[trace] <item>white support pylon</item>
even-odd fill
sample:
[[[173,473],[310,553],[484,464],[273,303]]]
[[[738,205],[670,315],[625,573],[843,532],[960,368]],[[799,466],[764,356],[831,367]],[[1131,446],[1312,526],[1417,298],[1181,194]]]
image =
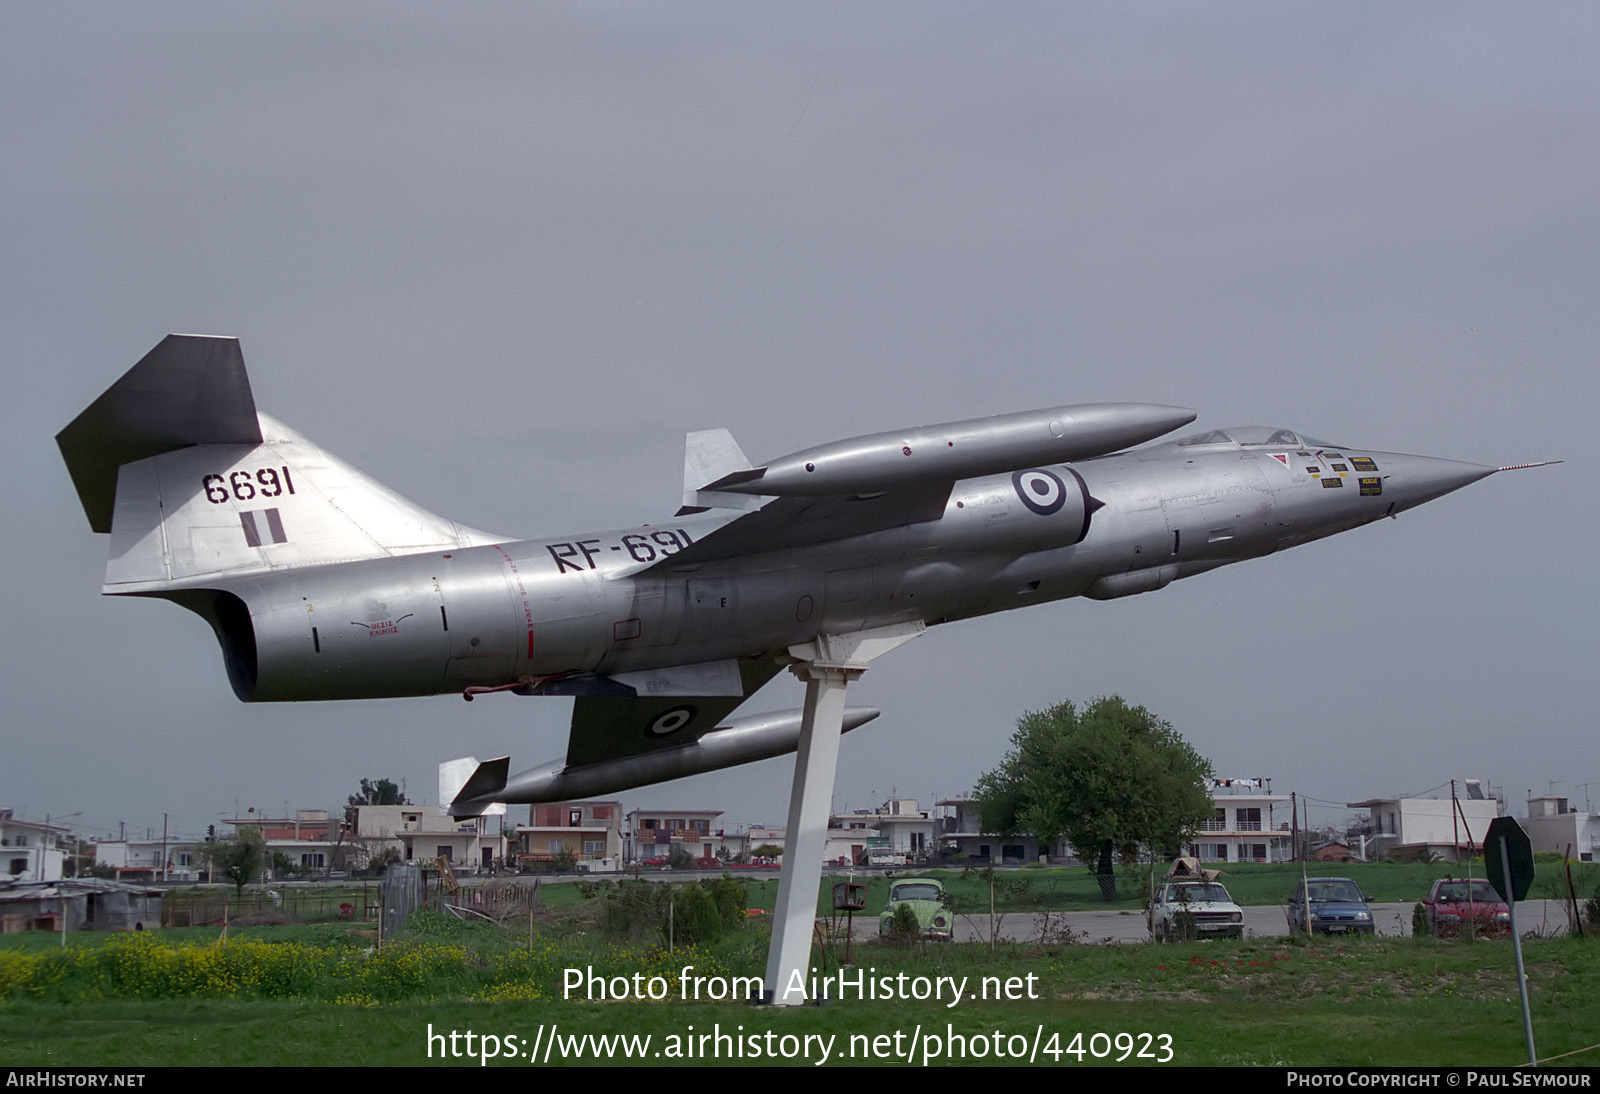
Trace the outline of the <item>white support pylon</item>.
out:
[[[826,635],[788,650],[797,661],[790,670],[808,685],[785,834],[784,853],[765,980],[766,999],[774,1005],[799,1005],[809,1001],[809,957],[817,904],[817,887],[820,877],[835,779],[847,684],[864,673],[871,661],[923,633],[924,624],[916,622],[842,635]]]

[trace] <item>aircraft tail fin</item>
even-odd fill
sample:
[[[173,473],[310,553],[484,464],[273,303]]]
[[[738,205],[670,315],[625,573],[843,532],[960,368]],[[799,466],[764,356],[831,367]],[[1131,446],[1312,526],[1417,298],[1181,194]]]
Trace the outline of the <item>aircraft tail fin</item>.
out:
[[[476,757],[464,757],[440,763],[439,768],[439,803],[457,817],[505,814],[505,804],[480,800],[505,789],[509,768],[509,757],[502,757],[480,763]]]
[[[111,532],[118,471],[122,465],[199,444],[260,444],[263,440],[238,338],[170,334],[60,432],[56,439],[94,532]]]
[[[143,593],[202,586],[214,577],[475,545],[500,539],[434,515],[352,468],[255,408],[237,339],[174,334],[164,340],[56,436],[93,530],[111,535],[104,591],[108,593]]]
[[[739,472],[751,470],[753,466],[727,428],[689,432],[686,437],[683,501],[678,515],[704,511],[710,508],[755,509],[765,502],[765,498],[726,492],[703,490],[703,486]]]

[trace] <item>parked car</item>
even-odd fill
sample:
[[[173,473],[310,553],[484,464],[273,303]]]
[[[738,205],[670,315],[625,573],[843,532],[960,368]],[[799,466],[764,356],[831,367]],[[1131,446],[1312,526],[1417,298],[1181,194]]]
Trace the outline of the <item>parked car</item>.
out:
[[[880,937],[892,934],[897,910],[906,906],[916,918],[919,930],[923,937],[947,941],[951,939],[953,931],[953,917],[945,902],[945,891],[941,881],[931,878],[904,878],[891,882],[888,902],[879,917]]]
[[[1213,881],[1166,881],[1157,887],[1147,916],[1153,938],[1166,942],[1202,938],[1225,937],[1239,939],[1243,936],[1242,911],[1221,883]]]
[[[1442,878],[1434,882],[1428,896],[1422,903],[1428,932],[1435,937],[1453,937],[1466,934],[1469,930],[1480,936],[1510,936],[1510,909],[1487,879]]]
[[[1303,934],[1306,930],[1306,915],[1309,906],[1311,931],[1328,933],[1374,934],[1374,922],[1367,898],[1353,881],[1346,878],[1321,877],[1305,879],[1298,883],[1287,905],[1286,914],[1290,935]]]

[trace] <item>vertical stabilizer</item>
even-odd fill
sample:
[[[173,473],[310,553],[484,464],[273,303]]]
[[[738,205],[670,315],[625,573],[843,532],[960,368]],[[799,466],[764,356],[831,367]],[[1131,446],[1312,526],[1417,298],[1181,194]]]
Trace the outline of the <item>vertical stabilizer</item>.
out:
[[[255,408],[237,339],[177,335],[169,336],[62,431],[57,439],[93,528],[111,534],[105,593],[159,592],[176,587],[202,587],[217,577],[470,546],[502,540],[437,516],[373,480]]]

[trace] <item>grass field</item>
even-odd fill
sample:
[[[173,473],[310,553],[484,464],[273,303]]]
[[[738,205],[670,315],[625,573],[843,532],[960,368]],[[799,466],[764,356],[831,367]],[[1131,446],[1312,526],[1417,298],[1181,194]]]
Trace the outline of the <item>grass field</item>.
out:
[[[864,987],[835,987],[824,1007],[758,1008],[742,1002],[683,999],[685,965],[703,977],[761,974],[767,937],[757,925],[688,951],[608,941],[582,919],[543,920],[530,947],[525,925],[511,930],[424,913],[401,943],[373,952],[373,934],[358,927],[323,925],[233,929],[224,945],[217,931],[200,928],[134,935],[75,934],[64,951],[51,936],[9,936],[0,947],[0,1065],[141,1066],[184,1064],[256,1066],[468,1064],[492,1044],[495,1064],[565,1063],[763,1063],[884,1062],[1085,1064],[1170,1062],[1191,1065],[1516,1064],[1524,1052],[1510,945],[1379,939],[1337,943],[1284,940],[1179,945],[1008,947],[991,957],[987,946],[856,947]],[[1582,1050],[1600,1040],[1600,944],[1592,939],[1532,939],[1526,945],[1536,1038],[1541,1057]],[[590,969],[612,988],[661,987],[669,997],[657,1002],[562,996],[570,969]],[[919,987],[940,986],[942,998],[907,999]],[[1566,1062],[1600,1066],[1599,1051]],[[825,971],[836,973],[838,953],[829,952]],[[951,1007],[950,984],[962,987],[961,1000]]]

